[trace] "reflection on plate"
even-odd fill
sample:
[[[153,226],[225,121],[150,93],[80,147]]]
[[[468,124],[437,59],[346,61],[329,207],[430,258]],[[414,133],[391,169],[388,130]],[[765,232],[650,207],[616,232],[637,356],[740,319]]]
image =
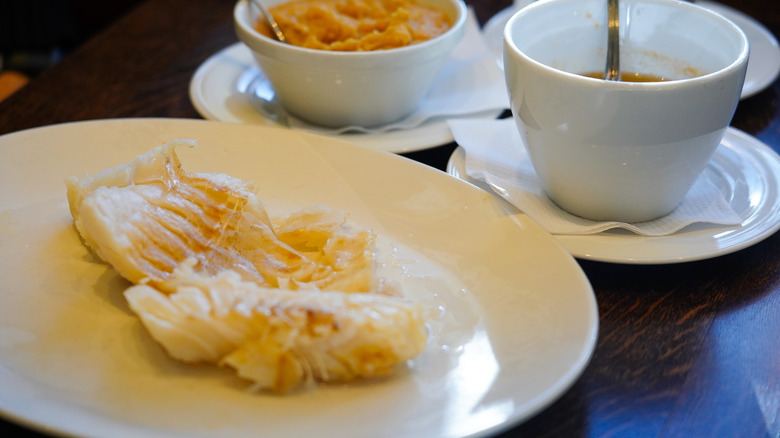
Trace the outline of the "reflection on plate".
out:
[[[610,231],[589,235],[557,235],[553,236],[576,258],[607,262],[633,264],[656,264],[685,262],[710,258],[734,252],[754,244],[770,236],[780,228],[780,158],[774,151],[752,136],[730,127],[704,172],[707,177],[719,188],[731,206],[743,219],[742,225],[734,227],[691,226],[669,236],[655,237],[644,237],[625,231]],[[469,178],[465,172],[465,151],[460,147],[455,150],[448,163],[447,172],[456,177],[491,191],[484,183]],[[508,208],[514,208],[507,203]]]
[[[128,437],[251,437],[258,435],[280,437],[454,437],[496,433],[528,418],[558,398],[579,376],[592,354],[599,325],[593,290],[574,259],[547,233],[523,215],[509,214],[491,194],[402,157],[344,143],[339,140],[287,129],[197,120],[133,119],[69,123],[0,136],[0,352],[0,414],[14,421],[73,436]],[[438,309],[427,351],[410,363],[410,369],[390,378],[361,384],[328,386],[283,397],[252,393],[231,371],[209,366],[185,365],[172,360],[154,343],[128,308],[121,293],[128,284],[88,252],[80,242],[69,215],[63,180],[69,175],[83,175],[122,163],[172,138],[197,138],[199,147],[178,152],[188,170],[224,172],[253,181],[270,214],[285,214],[288,209],[322,203],[349,211],[351,219],[431,261],[453,277],[458,287],[430,288],[428,307]],[[409,277],[438,282],[424,264],[409,263]]]
[[[755,95],[774,82],[780,72],[780,46],[774,35],[765,28],[761,23],[741,12],[724,5],[714,2],[702,0],[697,0],[696,4],[714,11],[726,17],[742,28],[748,38],[750,45],[750,56],[746,76],[741,95],[742,99]],[[510,17],[517,11],[533,2],[533,0],[516,0],[514,5],[496,14],[484,25],[483,32],[486,40],[498,63],[502,67],[503,30]]]
[[[205,119],[227,122],[253,124],[269,126],[281,126],[270,116],[255,108],[244,95],[247,89],[262,72],[256,64],[249,49],[241,43],[237,43],[220,51],[205,61],[196,71],[191,80],[189,94],[194,107]],[[445,120],[432,120],[412,129],[398,130],[372,134],[352,133],[332,136],[346,142],[374,149],[397,153],[411,152],[450,143],[453,139]],[[499,115],[502,111],[490,111],[483,114],[470,116],[492,119]]]

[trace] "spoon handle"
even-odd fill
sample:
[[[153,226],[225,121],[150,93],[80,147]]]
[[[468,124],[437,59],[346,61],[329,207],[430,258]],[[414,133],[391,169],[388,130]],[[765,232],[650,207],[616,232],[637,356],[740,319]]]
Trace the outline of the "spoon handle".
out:
[[[608,0],[608,32],[607,59],[604,77],[606,80],[617,81],[620,79],[619,54],[620,50],[619,43],[619,0]]]
[[[272,30],[278,41],[285,43],[287,42],[285,37],[278,24],[273,17],[273,16],[261,0],[251,0],[260,10],[268,22]]]

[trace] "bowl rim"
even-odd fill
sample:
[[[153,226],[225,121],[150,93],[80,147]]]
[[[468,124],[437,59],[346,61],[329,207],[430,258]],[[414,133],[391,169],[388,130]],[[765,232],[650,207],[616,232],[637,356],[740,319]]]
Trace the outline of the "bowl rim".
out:
[[[458,39],[463,33],[468,14],[468,9],[463,0],[442,0],[452,4],[456,11],[456,19],[450,28],[442,34],[432,39],[411,45],[388,49],[368,51],[337,51],[307,48],[281,42],[266,36],[255,30],[247,18],[246,13],[249,8],[249,0],[238,0],[234,7],[233,14],[235,30],[240,40],[254,51],[264,54],[281,51],[298,55],[332,58],[336,57],[348,59],[353,58],[364,59],[386,57],[401,57],[425,50],[432,46],[445,45],[451,43],[453,39]]]

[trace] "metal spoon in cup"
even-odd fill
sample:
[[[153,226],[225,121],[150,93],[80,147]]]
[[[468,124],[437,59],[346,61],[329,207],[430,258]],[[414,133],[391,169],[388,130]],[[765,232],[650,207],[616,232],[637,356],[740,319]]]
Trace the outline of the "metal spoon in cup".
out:
[[[619,53],[620,49],[619,44],[619,0],[607,0],[608,12],[608,31],[607,58],[604,79],[611,81],[620,81]]]
[[[277,22],[275,20],[270,12],[262,2],[261,0],[252,0],[252,3],[256,5],[260,10],[270,25],[272,32],[278,41],[283,43],[287,43],[287,41]]]

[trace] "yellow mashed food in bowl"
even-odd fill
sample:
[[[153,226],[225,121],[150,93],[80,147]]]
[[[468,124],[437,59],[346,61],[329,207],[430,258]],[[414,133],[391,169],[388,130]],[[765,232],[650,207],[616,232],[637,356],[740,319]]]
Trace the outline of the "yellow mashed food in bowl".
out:
[[[446,13],[426,5],[420,4],[412,0],[294,0],[270,8],[271,13],[290,44],[307,48],[337,51],[367,51],[391,49],[426,41],[444,33],[452,27],[452,20]],[[258,31],[268,37],[273,38],[269,24],[262,17],[255,26]]]

